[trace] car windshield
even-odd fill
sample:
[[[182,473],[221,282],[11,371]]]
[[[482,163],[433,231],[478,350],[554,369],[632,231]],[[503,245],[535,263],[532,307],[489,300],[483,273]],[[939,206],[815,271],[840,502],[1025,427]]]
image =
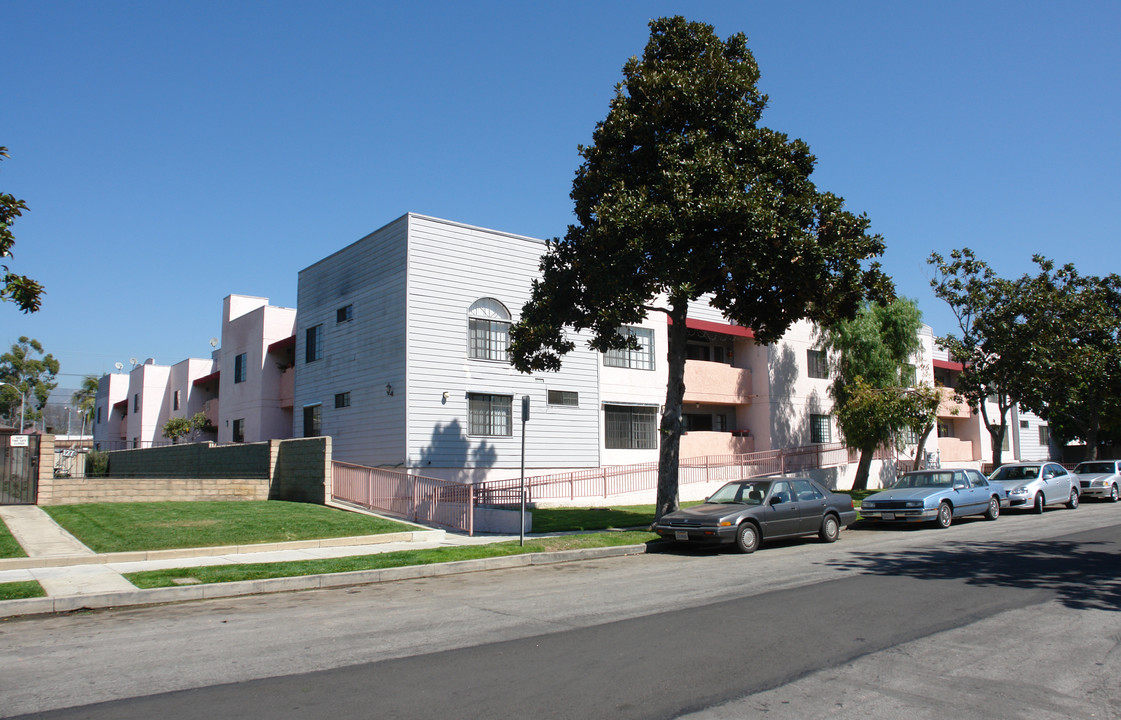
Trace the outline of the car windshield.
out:
[[[735,482],[726,484],[720,488],[706,501],[714,504],[738,504],[761,505],[770,485],[770,481],[758,481],[756,482]]]
[[[1040,466],[1011,466],[1007,465],[1001,467],[992,475],[990,479],[998,481],[1021,480],[1030,480],[1038,478],[1040,473]]]
[[[1112,473],[1116,470],[1113,462],[1085,462],[1079,464],[1075,469],[1075,474],[1097,474]]]
[[[910,473],[901,477],[893,487],[895,489],[935,487],[951,487],[953,478],[953,472],[922,472],[918,473]]]

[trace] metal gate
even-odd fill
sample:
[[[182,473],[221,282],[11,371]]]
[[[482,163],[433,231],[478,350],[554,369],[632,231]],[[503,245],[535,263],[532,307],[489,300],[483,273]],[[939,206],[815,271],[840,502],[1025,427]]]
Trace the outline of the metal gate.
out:
[[[35,504],[37,499],[38,459],[40,438],[35,435],[0,435],[0,504]]]

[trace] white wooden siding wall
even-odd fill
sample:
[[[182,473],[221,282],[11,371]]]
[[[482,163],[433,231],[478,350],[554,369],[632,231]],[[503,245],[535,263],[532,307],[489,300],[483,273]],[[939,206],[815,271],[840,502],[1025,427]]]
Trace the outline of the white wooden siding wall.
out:
[[[1019,413],[1010,413],[1010,424],[1009,431],[1018,433],[1020,444],[1020,460],[1027,461],[1050,460],[1050,449],[1048,445],[1039,443],[1039,427],[1048,424],[1033,413],[1021,409]],[[1020,428],[1020,421],[1027,421],[1028,428]],[[987,441],[987,433],[984,434]]]
[[[595,466],[599,461],[599,398],[597,390],[597,353],[587,349],[584,337],[576,338],[577,349],[565,357],[561,372],[523,375],[504,362],[468,359],[468,308],[478,299],[489,296],[503,303],[516,323],[531,289],[545,245],[540,241],[411,214],[410,225],[408,303],[408,465],[419,468],[476,468],[459,478],[479,476],[488,468],[518,468],[521,460],[521,395],[531,396],[532,411],[527,430],[527,467],[539,468]],[[511,437],[468,437],[467,393],[513,395],[512,432]],[[548,389],[579,392],[579,407],[551,407],[546,404]]]
[[[397,465],[405,463],[406,395],[405,390],[406,254],[408,221],[407,215],[302,271],[299,276],[298,323],[296,334],[296,393],[293,411],[293,437],[303,437],[303,407],[321,402],[322,433],[333,436],[333,456],[336,460],[371,465]],[[306,364],[306,329],[316,325],[322,325],[322,359]],[[337,309],[353,304],[353,318],[348,322],[336,323]],[[335,409],[334,399],[336,394],[350,392],[350,407]],[[395,395],[388,396],[384,387],[390,383]]]

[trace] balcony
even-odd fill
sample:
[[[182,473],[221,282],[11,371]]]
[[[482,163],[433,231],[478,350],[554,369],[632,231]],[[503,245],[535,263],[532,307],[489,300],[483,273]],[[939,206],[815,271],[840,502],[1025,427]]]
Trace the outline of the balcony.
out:
[[[734,367],[725,363],[688,360],[685,365],[684,377],[686,388],[683,401],[691,403],[728,404],[750,404],[752,383],[751,370]]]
[[[294,404],[294,380],[295,372],[294,367],[290,367],[283,371],[280,379],[279,394],[279,404],[281,408],[292,408]]]
[[[204,402],[202,411],[206,417],[210,425],[217,428],[219,423],[219,400],[215,398]]]
[[[969,405],[963,402],[956,402],[954,399],[954,390],[950,388],[940,387],[938,389],[942,397],[937,413],[937,417],[966,419],[972,415],[972,411]]]
[[[980,459],[980,455],[975,450],[974,442],[951,437],[940,437],[938,440],[938,448],[941,462],[963,462],[974,461]]]
[[[698,431],[691,431],[682,435],[680,442],[680,457],[686,458],[693,457],[754,453],[754,437],[735,435],[730,432]]]

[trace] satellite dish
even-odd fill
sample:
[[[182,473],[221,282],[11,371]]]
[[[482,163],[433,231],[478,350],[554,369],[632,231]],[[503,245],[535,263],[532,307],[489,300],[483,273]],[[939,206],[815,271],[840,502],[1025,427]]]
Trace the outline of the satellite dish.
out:
[[[212,337],[209,341],[210,345],[212,348],[216,348],[218,344],[218,338]]]
[[[135,357],[131,357],[129,360],[130,364],[134,366],[138,363],[138,359]]]
[[[120,362],[116,362],[114,366],[117,371],[119,371],[123,369],[123,364]]]

